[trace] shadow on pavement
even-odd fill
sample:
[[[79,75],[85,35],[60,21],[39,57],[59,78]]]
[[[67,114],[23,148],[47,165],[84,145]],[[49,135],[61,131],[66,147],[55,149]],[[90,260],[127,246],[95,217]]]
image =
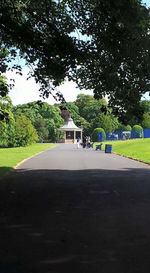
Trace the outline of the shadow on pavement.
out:
[[[2,166],[4,167],[0,167],[0,179],[1,177],[2,176],[12,170],[14,169],[10,167]]]
[[[58,170],[18,170],[13,172],[2,180],[0,184],[0,273],[58,273],[62,272],[69,273],[136,273],[146,273],[150,271],[150,262],[149,258],[150,248],[150,168],[145,169],[125,169],[121,171],[103,170],[82,170],[78,171]]]

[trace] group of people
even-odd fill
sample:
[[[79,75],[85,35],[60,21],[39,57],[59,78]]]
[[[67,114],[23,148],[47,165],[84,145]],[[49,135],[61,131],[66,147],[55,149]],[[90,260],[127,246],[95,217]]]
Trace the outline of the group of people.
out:
[[[83,148],[90,148],[91,146],[91,141],[90,136],[83,136],[82,142],[79,136],[77,139],[77,146],[79,149],[81,145]]]

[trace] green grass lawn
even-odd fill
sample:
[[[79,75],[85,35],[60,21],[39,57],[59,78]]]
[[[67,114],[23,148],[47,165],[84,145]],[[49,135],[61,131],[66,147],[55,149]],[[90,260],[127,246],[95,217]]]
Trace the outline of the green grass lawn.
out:
[[[47,144],[43,143],[42,144],[36,143],[37,144],[29,145],[31,146],[12,148],[0,148],[0,176],[12,169],[20,162],[25,159],[37,154],[38,153],[47,150],[47,149],[55,147],[55,144],[45,143]]]
[[[113,152],[118,154],[133,158],[150,164],[150,139],[133,139],[135,140],[117,141],[109,141],[103,142],[102,148],[104,151],[105,145],[106,144],[112,144],[112,148]]]

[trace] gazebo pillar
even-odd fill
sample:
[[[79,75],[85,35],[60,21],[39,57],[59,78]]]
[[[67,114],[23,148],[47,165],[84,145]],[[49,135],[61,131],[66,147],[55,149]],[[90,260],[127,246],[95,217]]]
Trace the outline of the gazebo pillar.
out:
[[[76,131],[74,129],[74,142],[75,144],[75,139],[76,139],[75,135]]]
[[[66,131],[64,131],[64,137],[66,143]]]

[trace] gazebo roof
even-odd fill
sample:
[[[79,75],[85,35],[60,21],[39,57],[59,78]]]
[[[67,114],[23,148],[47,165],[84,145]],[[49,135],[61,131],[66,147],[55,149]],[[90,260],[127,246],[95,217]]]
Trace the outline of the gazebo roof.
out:
[[[70,116],[66,122],[65,120],[65,124],[61,127],[60,126],[59,130],[68,131],[82,131],[82,129],[76,126],[74,123],[73,119],[72,119]]]

